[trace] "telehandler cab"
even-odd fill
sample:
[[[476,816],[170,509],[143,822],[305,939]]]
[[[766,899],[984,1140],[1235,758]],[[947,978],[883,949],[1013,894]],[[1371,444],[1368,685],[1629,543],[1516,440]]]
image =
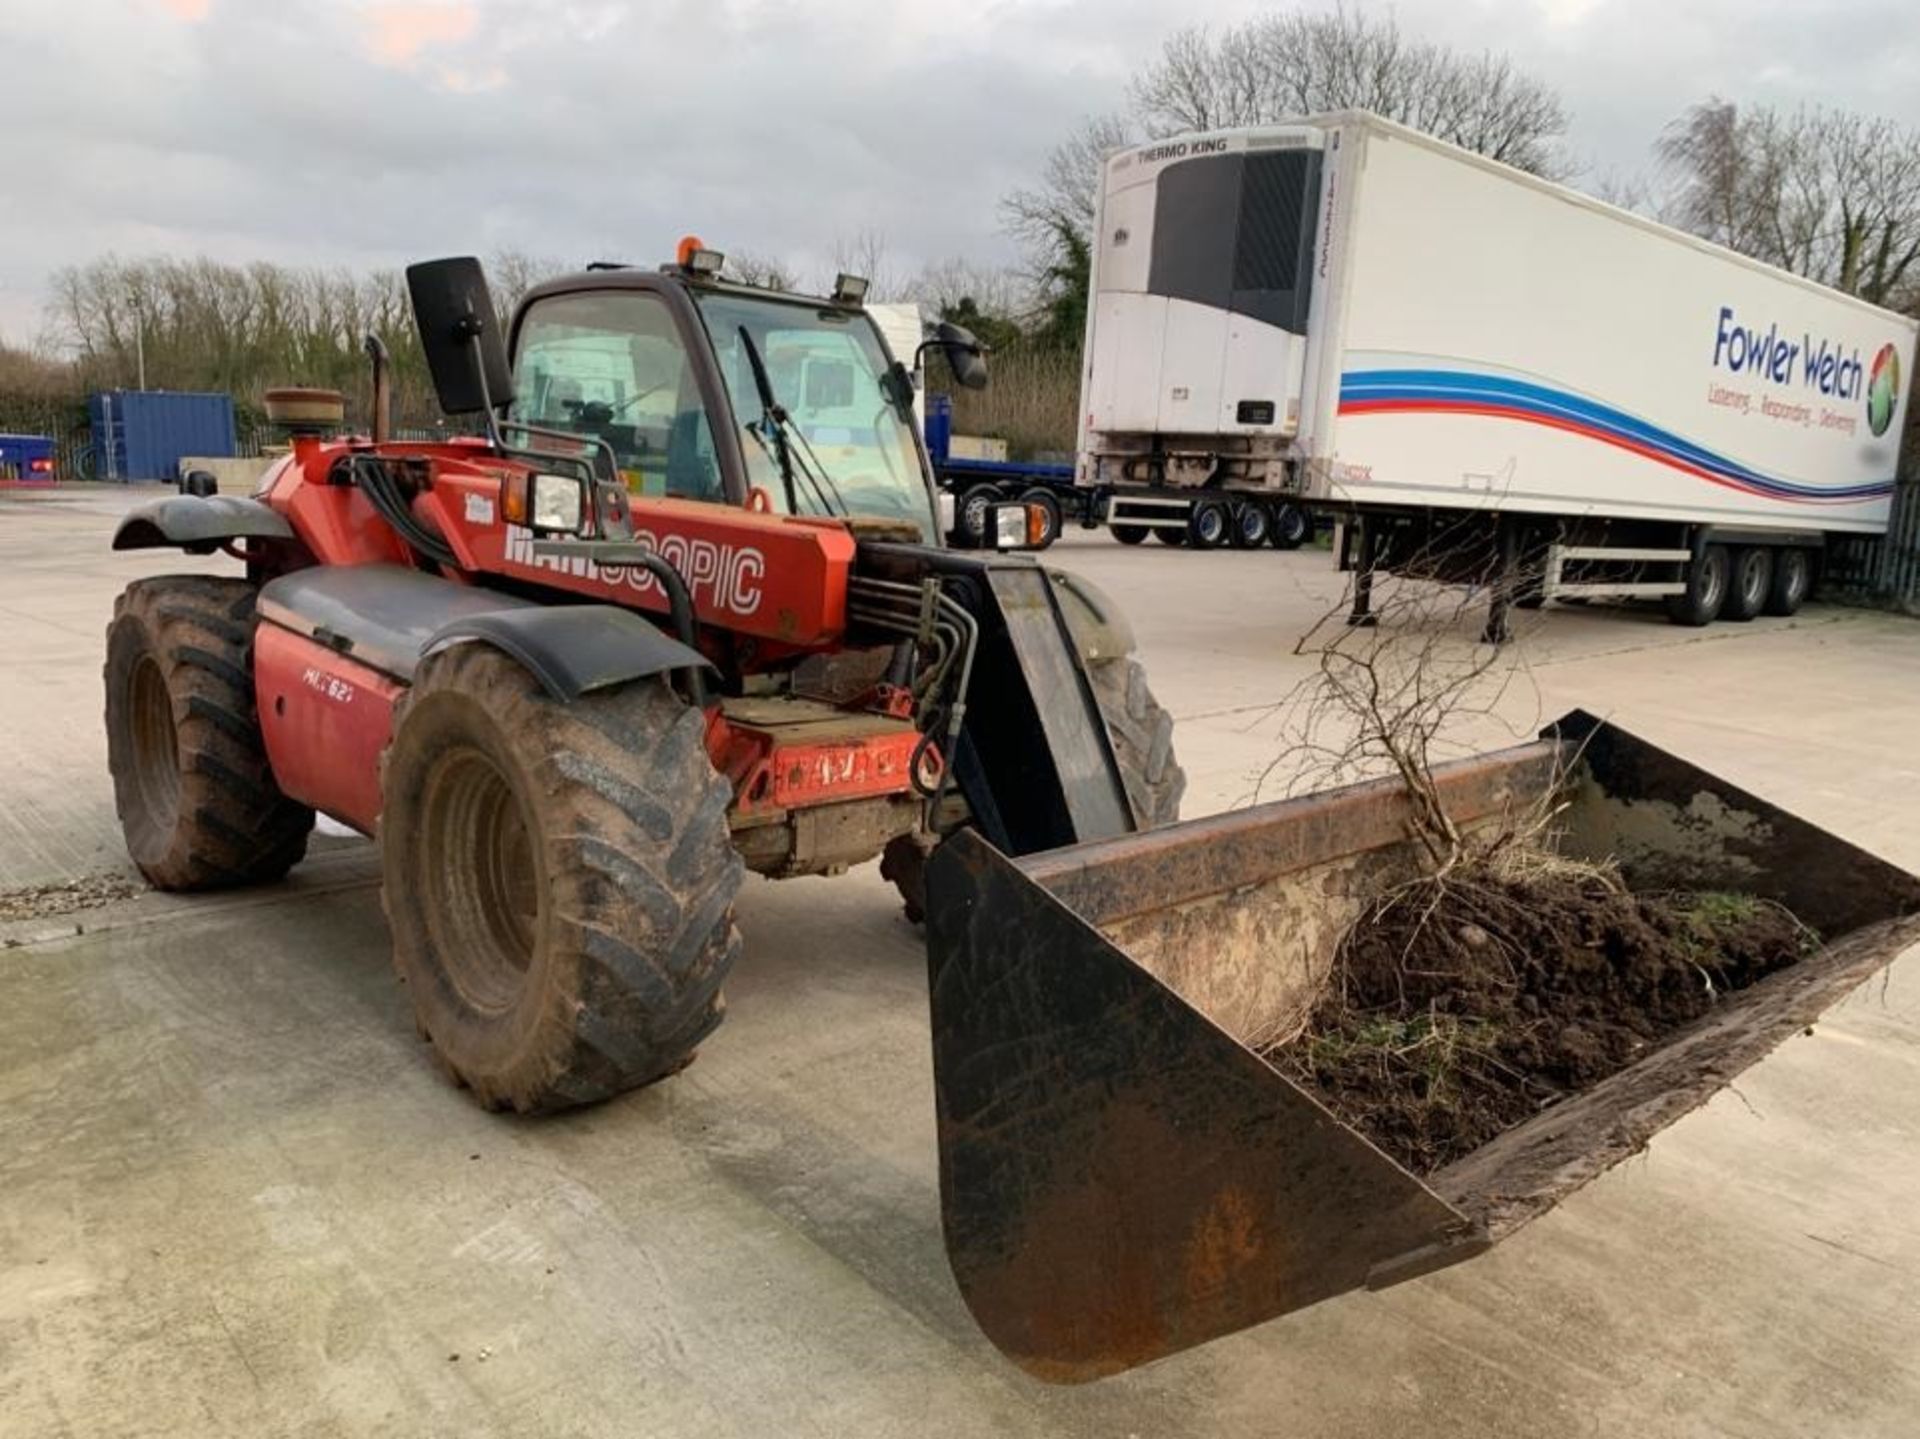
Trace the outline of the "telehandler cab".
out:
[[[133,861],[157,888],[191,890],[274,881],[302,859],[317,810],[379,839],[395,961],[422,1031],[450,1073],[486,1107],[538,1112],[593,1102],[674,1074],[720,1020],[741,874],[824,875],[877,857],[927,927],[945,1243],[963,1296],[993,1342],[1032,1373],[1062,1381],[1113,1373],[1360,1285],[1388,1284],[1469,1256],[1637,1146],[1885,958],[1896,917],[1920,906],[1920,882],[1614,729],[1574,715],[1540,743],[1449,769],[1442,789],[1463,824],[1544,783],[1576,783],[1574,832],[1650,875],[1674,864],[1781,895],[1828,936],[1875,925],[1868,938],[1807,961],[1706,1036],[1708,1068],[1646,1062],[1424,1180],[1388,1159],[1248,1048],[1305,1012],[1371,867],[1405,866],[1405,794],[1383,782],[1177,826],[1183,776],[1122,616],[1098,589],[1015,554],[947,551],[906,367],[889,354],[851,279],[822,299],[726,283],[716,254],[691,241],[660,271],[599,267],[531,291],[503,335],[477,261],[436,260],[408,270],[418,330],[443,410],[479,419],[484,435],[418,444],[390,438],[386,355],[375,342],[372,434],[332,439],[311,391],[285,400],[295,439],[251,497],[178,495],[130,513],[113,546],[231,554],[245,576],[142,579],[124,591],[107,635],[106,717],[116,801]],[[1003,504],[987,529],[998,549],[1028,545],[1045,516]],[[934,340],[963,384],[983,378],[979,345],[945,325]],[[1650,822],[1705,805],[1709,828]]]

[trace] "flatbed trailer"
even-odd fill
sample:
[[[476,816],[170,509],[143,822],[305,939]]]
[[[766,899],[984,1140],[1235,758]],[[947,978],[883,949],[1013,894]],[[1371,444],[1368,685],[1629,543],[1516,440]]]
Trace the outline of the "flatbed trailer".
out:
[[[1049,518],[1038,548],[1049,548],[1069,522],[1091,529],[1105,521],[1105,497],[1075,485],[1075,467],[1070,463],[1050,463],[954,457],[952,450],[952,413],[950,396],[936,393],[925,398],[924,439],[938,487],[952,501],[953,517],[949,539],[965,548],[980,545],[987,513],[993,504],[1018,501],[1042,506]]]

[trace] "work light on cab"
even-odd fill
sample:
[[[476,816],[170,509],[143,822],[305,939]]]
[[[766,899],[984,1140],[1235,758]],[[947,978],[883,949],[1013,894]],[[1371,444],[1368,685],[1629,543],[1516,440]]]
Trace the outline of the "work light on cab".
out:
[[[724,255],[720,252],[706,247],[701,239],[694,235],[687,235],[680,240],[676,252],[676,261],[679,268],[693,275],[704,277],[717,277],[724,265]]]

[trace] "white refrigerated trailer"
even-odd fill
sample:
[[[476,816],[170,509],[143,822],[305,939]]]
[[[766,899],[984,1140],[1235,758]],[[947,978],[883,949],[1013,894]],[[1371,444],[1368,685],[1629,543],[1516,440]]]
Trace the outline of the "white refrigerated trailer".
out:
[[[1185,135],[1122,151],[1107,159],[1098,204],[1079,440],[1078,483],[1108,490],[1110,523],[1195,536],[1202,513],[1231,524],[1245,507],[1291,501],[1335,511],[1352,521],[1345,561],[1364,571],[1424,569],[1443,578],[1515,577],[1522,599],[1659,595],[1682,623],[1793,611],[1807,595],[1828,536],[1886,530],[1915,349],[1916,322],[1367,114],[1346,113],[1268,128]]]

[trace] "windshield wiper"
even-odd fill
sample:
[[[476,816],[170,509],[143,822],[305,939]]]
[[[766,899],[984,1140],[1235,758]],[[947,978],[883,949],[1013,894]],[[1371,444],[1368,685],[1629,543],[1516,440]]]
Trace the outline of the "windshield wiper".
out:
[[[792,424],[790,416],[776,401],[764,361],[746,326],[737,327],[762,407],[761,417],[755,426],[750,426],[764,449],[767,445],[767,433],[772,435],[774,457],[780,470],[791,512],[797,514],[801,511],[795,479],[795,469],[806,479],[823,511],[831,516],[837,508],[841,515],[849,514],[850,510],[834,484],[825,475],[805,438]],[[807,458],[800,458],[791,444],[796,439],[806,451]]]

